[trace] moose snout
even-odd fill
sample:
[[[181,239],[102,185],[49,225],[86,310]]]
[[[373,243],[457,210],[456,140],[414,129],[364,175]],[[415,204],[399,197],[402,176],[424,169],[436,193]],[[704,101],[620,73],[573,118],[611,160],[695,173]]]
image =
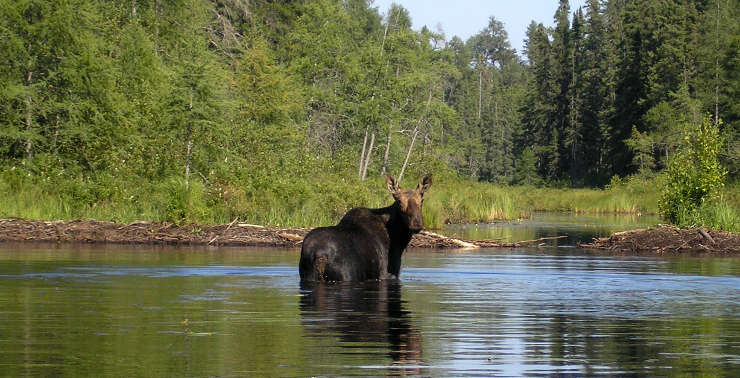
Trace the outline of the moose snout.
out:
[[[423,230],[424,226],[423,222],[423,218],[420,214],[412,217],[410,222],[409,223],[409,228],[412,232],[417,233]]]

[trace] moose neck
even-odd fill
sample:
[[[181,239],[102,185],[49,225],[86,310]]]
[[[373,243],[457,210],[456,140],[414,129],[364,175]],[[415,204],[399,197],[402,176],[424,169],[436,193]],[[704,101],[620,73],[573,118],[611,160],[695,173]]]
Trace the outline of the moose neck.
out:
[[[388,262],[388,272],[396,277],[399,275],[401,266],[401,255],[408,245],[414,233],[409,229],[408,225],[404,222],[400,208],[399,202],[395,201],[393,204],[385,208],[375,210],[377,214],[381,215],[385,221],[385,225],[390,239]]]

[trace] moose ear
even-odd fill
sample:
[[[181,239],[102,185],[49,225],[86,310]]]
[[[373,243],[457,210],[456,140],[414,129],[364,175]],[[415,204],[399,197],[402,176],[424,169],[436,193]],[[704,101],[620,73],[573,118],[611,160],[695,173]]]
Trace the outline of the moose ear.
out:
[[[390,174],[386,174],[386,186],[390,193],[394,195],[399,191],[398,183],[396,179],[392,176]]]
[[[429,173],[423,177],[420,181],[418,185],[416,190],[420,192],[422,195],[428,190],[432,183],[432,177],[433,177],[432,173]]]

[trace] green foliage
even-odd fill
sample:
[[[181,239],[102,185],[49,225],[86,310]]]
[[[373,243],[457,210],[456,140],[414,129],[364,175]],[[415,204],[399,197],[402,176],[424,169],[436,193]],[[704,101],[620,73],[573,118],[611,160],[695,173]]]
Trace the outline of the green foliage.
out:
[[[228,222],[237,217],[249,222],[288,225],[330,224],[351,206],[386,204],[381,174],[404,172],[405,183],[431,170],[440,179],[439,204],[429,201],[428,223],[522,217],[537,208],[582,211],[653,211],[654,193],[629,178],[606,189],[565,192],[540,186],[600,186],[615,175],[654,179],[680,143],[680,127],[710,109],[726,121],[720,130],[727,144],[717,153],[733,178],[738,178],[740,136],[738,94],[740,27],[737,2],[588,1],[571,15],[569,3],[561,0],[552,30],[532,22],[527,32],[526,61],[511,46],[502,23],[493,17],[467,42],[425,29],[412,31],[411,14],[398,4],[382,15],[366,1],[329,0],[277,2],[186,0],[148,2],[75,0],[53,2],[34,0],[0,0],[0,162],[2,215],[50,219],[86,217],[124,221],[147,219],[180,222]],[[478,180],[499,185],[519,184],[528,189],[478,186]]]
[[[713,201],[705,204],[698,209],[697,212],[688,218],[686,223],[693,225],[700,225],[714,229],[718,229],[733,232],[740,232],[740,207],[736,206],[724,201]]]
[[[698,219],[697,214],[703,206],[716,201],[720,192],[724,185],[726,173],[719,160],[719,154],[722,148],[723,142],[719,132],[719,125],[712,122],[711,117],[706,116],[702,122],[693,126],[689,134],[684,137],[684,144],[671,159],[666,170],[667,178],[659,206],[661,214],[669,222],[679,225],[690,225]]]
[[[537,174],[536,167],[536,157],[534,151],[531,149],[524,149],[519,160],[518,161],[517,168],[514,179],[514,183],[522,185],[536,185],[540,184],[542,180],[540,178]]]

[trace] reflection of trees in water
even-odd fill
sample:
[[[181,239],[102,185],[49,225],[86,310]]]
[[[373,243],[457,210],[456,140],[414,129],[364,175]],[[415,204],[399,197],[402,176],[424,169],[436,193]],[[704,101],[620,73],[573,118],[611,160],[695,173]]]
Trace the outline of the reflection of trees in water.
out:
[[[708,318],[662,319],[631,319],[607,318],[596,320],[592,318],[557,315],[532,324],[528,332],[526,358],[533,360],[542,359],[543,355],[553,364],[553,372],[558,373],[560,364],[567,373],[573,364],[581,365],[582,373],[589,376],[617,371],[632,375],[672,375],[678,372],[689,375],[721,376],[735,369],[732,357],[737,355],[738,348],[735,340],[740,323],[735,320]]]
[[[370,344],[385,343],[388,347],[388,354],[394,362],[393,371],[404,374],[421,374],[418,366],[421,362],[422,352],[422,338],[420,332],[412,324],[409,312],[406,308],[406,303],[401,296],[401,284],[397,281],[370,281],[359,283],[348,283],[326,284],[303,283],[302,288],[305,292],[300,301],[300,309],[307,332],[315,334],[336,335],[344,342],[351,343]]]

